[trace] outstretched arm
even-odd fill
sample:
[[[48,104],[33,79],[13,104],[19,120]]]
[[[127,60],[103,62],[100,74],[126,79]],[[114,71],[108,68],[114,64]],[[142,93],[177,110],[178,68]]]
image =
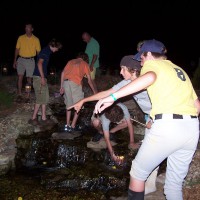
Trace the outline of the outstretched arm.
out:
[[[108,150],[113,161],[114,161],[118,164],[120,164],[120,161],[118,156],[116,156],[112,147],[112,145],[110,139],[110,135],[109,131],[104,131],[104,136],[107,146]]]
[[[149,86],[155,82],[156,78],[156,74],[153,72],[147,72],[147,73],[139,77],[133,81],[129,83],[129,84],[121,88],[121,89],[114,93],[114,96],[109,96],[98,101],[95,107],[94,113],[95,111],[96,115],[97,113],[101,113],[104,109],[110,106],[114,103],[115,100],[120,98],[134,93],[147,88]]]
[[[110,140],[110,136],[109,131],[103,131],[105,140],[107,145],[107,147],[111,155],[112,158],[112,154],[114,154]]]
[[[95,94],[85,98],[79,101],[75,104],[67,108],[69,110],[73,108],[78,112],[79,112],[82,107],[84,103],[92,101],[96,101],[100,99],[108,96],[115,91],[111,88],[105,91],[99,92]]]

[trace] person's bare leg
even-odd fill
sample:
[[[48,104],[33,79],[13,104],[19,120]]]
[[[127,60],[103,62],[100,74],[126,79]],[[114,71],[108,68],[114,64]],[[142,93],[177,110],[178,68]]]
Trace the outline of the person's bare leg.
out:
[[[31,77],[27,77],[27,83],[30,85],[32,85],[32,78]]]
[[[118,131],[123,129],[127,127],[127,124],[125,120],[124,119],[121,123],[117,124],[118,125],[114,127],[108,132],[110,132],[110,140],[112,140],[111,142],[113,142],[113,137],[111,134],[114,134]]]
[[[37,114],[40,107],[40,104],[35,104],[34,109],[34,110],[33,114],[32,119],[36,119],[37,118]]]
[[[117,126],[113,127],[110,131],[110,133],[114,133],[127,127],[127,123],[124,121],[120,122],[122,123],[117,124]]]
[[[71,126],[73,128],[75,128],[79,115],[79,113],[75,112],[74,115]]]
[[[66,108],[66,123],[69,127],[70,126],[71,112],[71,110],[67,110]]]
[[[98,92],[98,91],[95,79],[92,79],[93,84],[96,91]]]
[[[20,74],[18,76],[18,95],[22,95],[22,88],[23,76],[24,75]]]
[[[42,120],[46,120],[46,104],[42,104]]]
[[[137,180],[134,178],[130,176],[130,180],[128,194],[128,200],[144,200],[144,194],[145,182],[143,181]]]
[[[31,77],[27,77],[27,83],[31,86],[32,86],[32,78]],[[28,92],[26,98],[30,98],[30,92],[32,91]],[[31,88],[31,89],[32,89],[33,88]]]

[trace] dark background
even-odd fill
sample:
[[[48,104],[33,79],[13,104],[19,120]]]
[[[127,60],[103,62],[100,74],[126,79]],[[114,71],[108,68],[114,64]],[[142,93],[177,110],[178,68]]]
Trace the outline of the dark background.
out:
[[[52,1],[8,1],[3,0],[0,4],[1,30],[0,55],[0,63],[7,62],[12,64],[14,56],[15,47],[18,36],[25,33],[25,24],[28,20],[34,24],[34,33],[40,40],[42,47],[46,46],[51,39],[55,37],[63,43],[63,50],[52,55],[49,66],[62,70],[68,60],[74,58],[79,51],[84,51],[86,44],[82,40],[81,36],[84,31],[88,31],[95,38],[100,42],[100,61],[102,67],[114,68],[118,68],[121,59],[124,55],[136,53],[136,45],[141,40],[154,38],[163,42],[167,48],[168,52],[168,58],[185,69],[191,77],[197,65],[200,54],[200,32],[199,28],[200,24],[199,9],[195,0],[178,0],[174,1],[154,0],[145,0],[137,2],[133,0],[105,1],[66,1],[62,0]]]

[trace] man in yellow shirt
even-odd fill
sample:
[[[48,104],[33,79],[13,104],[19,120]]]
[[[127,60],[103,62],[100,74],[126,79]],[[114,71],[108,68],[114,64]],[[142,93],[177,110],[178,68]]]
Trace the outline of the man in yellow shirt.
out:
[[[34,29],[32,24],[31,23],[27,23],[26,25],[25,23],[25,34],[19,36],[17,41],[16,46],[14,57],[13,68],[17,70],[18,78],[18,95],[21,96],[22,94],[22,88],[23,78],[26,71],[27,83],[30,85],[32,85],[32,77],[35,66],[35,57],[41,50],[40,40],[32,33]]]

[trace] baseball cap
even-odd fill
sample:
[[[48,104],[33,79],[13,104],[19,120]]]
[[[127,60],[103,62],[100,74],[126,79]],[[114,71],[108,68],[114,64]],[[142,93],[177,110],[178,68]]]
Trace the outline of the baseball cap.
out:
[[[134,69],[140,70],[141,68],[140,62],[134,59],[133,56],[134,55],[127,55],[129,56],[125,56],[121,59],[120,66],[124,66]]]
[[[164,55],[166,51],[165,45],[161,42],[157,40],[153,39],[151,40],[145,40],[138,53],[134,55],[134,59],[138,60],[139,62],[141,59],[141,57],[142,53],[147,52],[152,52],[159,53]]]

